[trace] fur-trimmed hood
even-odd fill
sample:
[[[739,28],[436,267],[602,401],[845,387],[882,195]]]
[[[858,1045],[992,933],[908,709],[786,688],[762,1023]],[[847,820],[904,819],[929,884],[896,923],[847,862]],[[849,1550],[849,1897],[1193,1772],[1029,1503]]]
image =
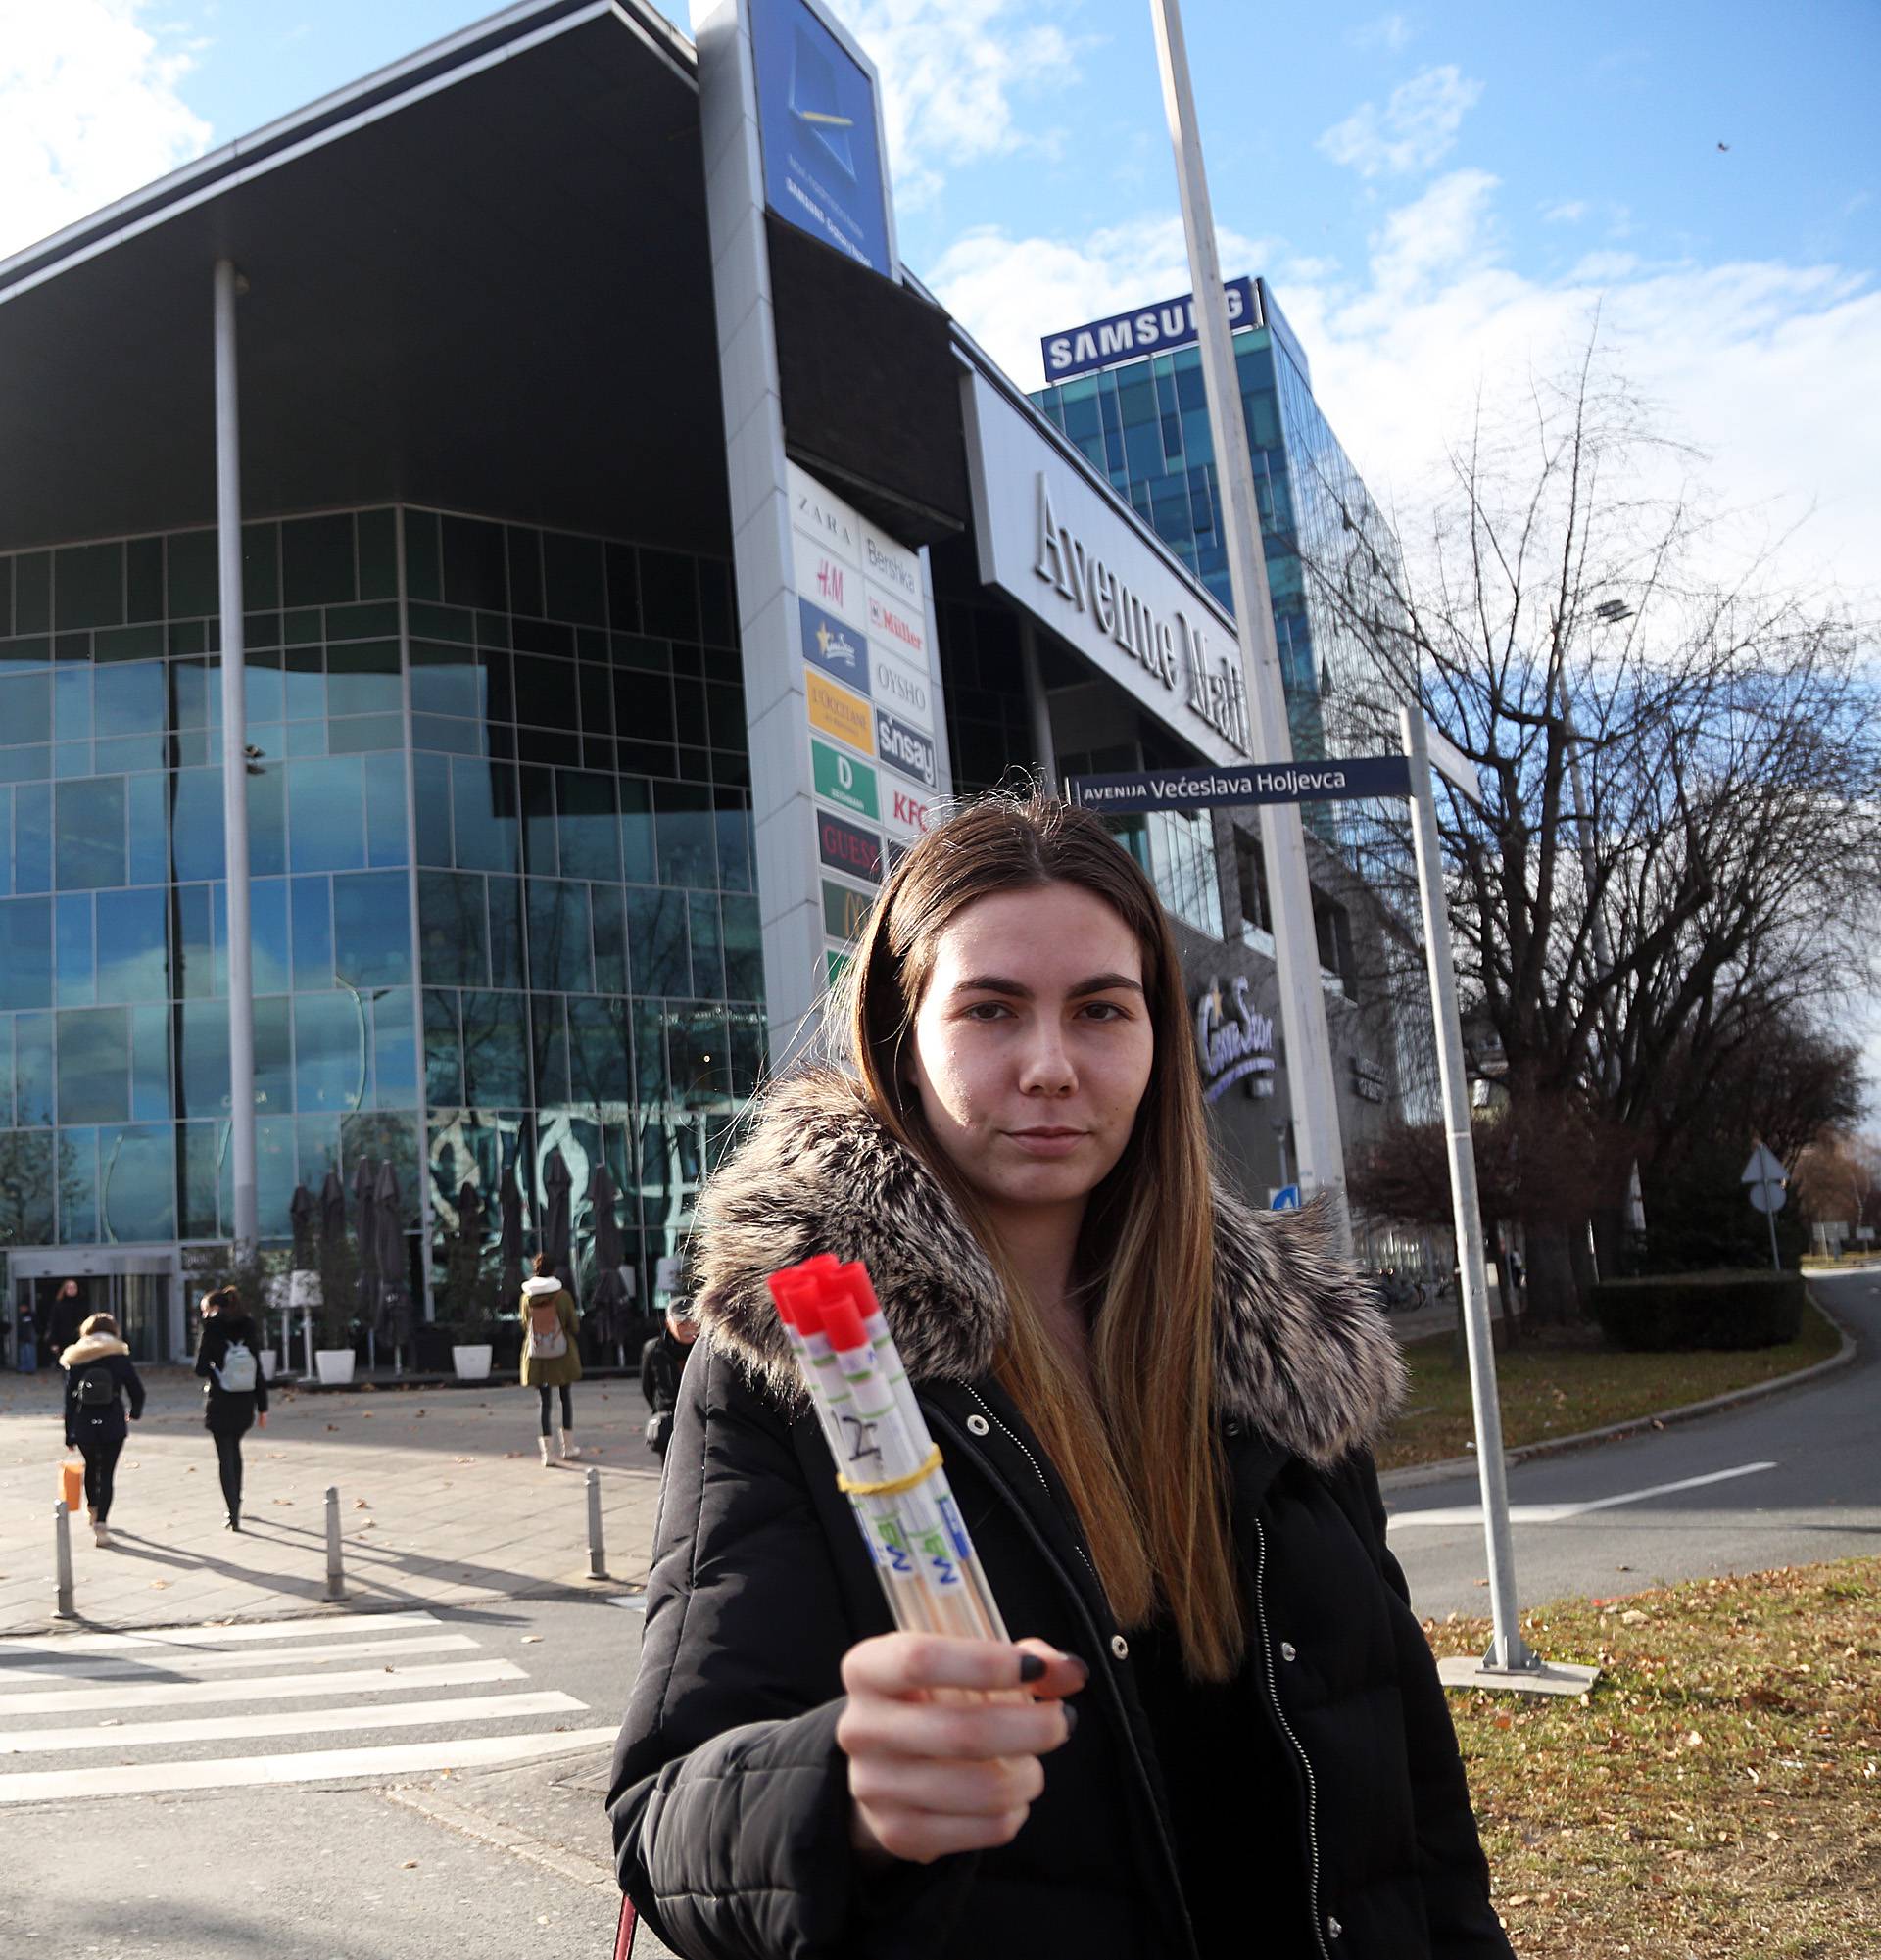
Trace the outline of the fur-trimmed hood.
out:
[[[100,1333],[94,1333],[83,1337],[64,1350],[59,1358],[61,1366],[69,1371],[115,1355],[129,1356],[128,1345],[121,1339]]]
[[[1009,1308],[990,1264],[949,1196],[924,1165],[884,1130],[851,1078],[818,1069],[794,1076],[772,1089],[740,1148],[716,1172],[700,1200],[693,1253],[699,1278],[695,1314],[707,1339],[725,1348],[783,1401],[800,1395],[794,1361],[764,1282],[768,1274],[821,1252],[866,1264],[912,1381],[972,1381],[989,1375],[1006,1328]],[[1404,1367],[1369,1282],[1335,1252],[1329,1220],[1318,1207],[1295,1213],[1256,1213],[1216,1183],[1217,1411],[1251,1424],[1281,1447],[1324,1468],[1376,1441],[1403,1397]]]

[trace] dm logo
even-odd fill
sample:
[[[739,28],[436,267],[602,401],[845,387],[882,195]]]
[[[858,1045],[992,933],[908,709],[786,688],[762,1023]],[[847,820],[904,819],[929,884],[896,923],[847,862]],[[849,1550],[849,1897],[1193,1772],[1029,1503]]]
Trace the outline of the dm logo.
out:
[[[808,598],[799,598],[799,609],[802,654],[807,661],[866,695],[870,692],[869,663],[861,636]]]

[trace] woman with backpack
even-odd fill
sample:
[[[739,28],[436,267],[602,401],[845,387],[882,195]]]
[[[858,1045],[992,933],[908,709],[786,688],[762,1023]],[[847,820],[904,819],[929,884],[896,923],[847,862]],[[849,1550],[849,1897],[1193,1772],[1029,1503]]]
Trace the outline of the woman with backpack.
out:
[[[98,1547],[110,1545],[107,1521],[113,1499],[115,1470],[127,1436],[124,1399],[128,1397],[130,1420],[140,1420],[146,1394],[113,1315],[101,1312],[85,1318],[77,1330],[77,1339],[59,1355],[65,1373],[65,1430],[67,1447],[82,1454],[88,1515]]]
[[[540,1400],[540,1449],[542,1465],[551,1466],[552,1395],[559,1390],[559,1422],[554,1425],[555,1454],[566,1459],[580,1456],[572,1434],[572,1384],[581,1378],[582,1368],[578,1348],[579,1320],[575,1303],[555,1272],[548,1255],[539,1253],[533,1261],[535,1275],[524,1281],[519,1312],[523,1326],[520,1376],[521,1385],[537,1387]]]
[[[266,1429],[268,1391],[259,1363],[260,1337],[234,1287],[223,1287],[205,1294],[200,1304],[205,1323],[194,1371],[206,1381],[206,1425],[216,1443],[221,1488],[227,1509],[226,1529],[239,1533],[243,1485],[242,1439],[252,1425]]]

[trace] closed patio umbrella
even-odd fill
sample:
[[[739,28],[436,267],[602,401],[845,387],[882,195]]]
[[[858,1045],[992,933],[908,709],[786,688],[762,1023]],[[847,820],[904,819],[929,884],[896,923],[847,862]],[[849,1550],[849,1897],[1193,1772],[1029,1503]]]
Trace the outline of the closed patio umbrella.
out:
[[[379,1283],[375,1323],[382,1338],[389,1342],[397,1353],[410,1337],[411,1302],[408,1278],[408,1252],[404,1225],[402,1196],[395,1167],[389,1159],[381,1162],[374,1185],[374,1217]]]
[[[587,1193],[593,1209],[594,1253],[597,1274],[591,1308],[597,1341],[615,1345],[619,1362],[625,1365],[624,1349],[632,1300],[621,1272],[625,1249],[615,1216],[616,1192],[604,1163],[598,1165]]]
[[[512,1167],[506,1167],[501,1176],[499,1194],[503,1311],[515,1312],[522,1282],[523,1245],[523,1200]]]
[[[303,1182],[294,1191],[289,1210],[292,1231],[292,1269],[296,1271],[312,1270],[314,1267],[314,1242],[319,1204]]]
[[[571,1200],[573,1179],[559,1147],[555,1145],[548,1154],[543,1174],[545,1205],[538,1249],[547,1256],[550,1267],[572,1295],[574,1291],[571,1253]]]
[[[358,1250],[356,1308],[366,1328],[368,1343],[368,1366],[376,1366],[376,1334],[378,1300],[378,1260],[376,1183],[376,1168],[371,1158],[362,1157],[357,1163],[351,1185],[355,1208],[354,1226]]]

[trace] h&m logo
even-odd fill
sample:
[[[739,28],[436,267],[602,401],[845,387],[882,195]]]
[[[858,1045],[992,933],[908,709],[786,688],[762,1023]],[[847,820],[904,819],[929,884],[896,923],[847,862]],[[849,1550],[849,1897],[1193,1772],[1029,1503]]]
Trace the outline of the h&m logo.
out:
[[[844,603],[844,569],[825,557],[820,559],[815,576],[819,596],[827,602],[839,606]]]

